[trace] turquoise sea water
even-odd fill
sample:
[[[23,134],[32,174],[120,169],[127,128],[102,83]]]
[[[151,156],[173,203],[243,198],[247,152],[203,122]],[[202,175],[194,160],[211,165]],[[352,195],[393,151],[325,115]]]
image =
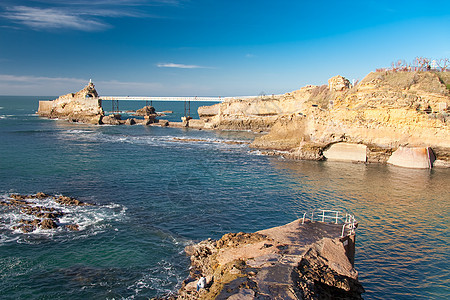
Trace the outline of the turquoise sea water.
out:
[[[40,118],[35,115],[38,97],[2,97],[0,101],[0,199],[12,193],[34,194],[41,191],[52,194],[62,194],[97,204],[91,207],[68,208],[65,221],[79,223],[82,231],[72,232],[62,229],[24,234],[10,229],[21,217],[19,213],[0,207],[0,299],[143,299],[176,291],[180,283],[188,274],[189,260],[182,252],[186,245],[208,238],[218,238],[226,232],[254,231],[287,223],[301,216],[303,212],[317,208],[339,209],[354,213],[360,224],[357,233],[356,269],[366,290],[364,299],[445,299],[450,297],[449,238],[450,169],[412,170],[388,166],[330,162],[296,162],[261,155],[244,144],[228,144],[221,141],[250,141],[255,135],[247,132],[223,132],[137,126],[90,126]],[[174,110],[166,119],[178,121],[184,111],[183,103],[154,102],[157,111]],[[140,108],[144,103],[129,102],[120,105],[123,110]],[[181,142],[173,137],[205,140],[201,142]],[[191,103],[192,115],[201,103]],[[106,111],[110,108],[108,103],[104,103]]]

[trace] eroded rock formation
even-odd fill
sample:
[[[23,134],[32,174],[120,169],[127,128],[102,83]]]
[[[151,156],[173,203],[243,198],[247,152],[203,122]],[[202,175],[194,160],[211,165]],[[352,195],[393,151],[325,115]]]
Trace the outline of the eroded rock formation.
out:
[[[323,152],[333,144],[343,142],[351,144],[363,144],[367,146],[366,161],[386,163],[392,152],[401,146],[414,147],[430,147],[435,150],[436,158],[434,165],[445,166],[450,165],[450,132],[449,121],[450,93],[447,87],[450,83],[450,74],[446,72],[371,72],[357,86],[352,86],[348,80],[340,76],[332,77],[326,86],[307,86],[288,94],[248,99],[233,99],[208,107],[200,107],[198,111],[207,128],[228,129],[242,129],[258,131],[269,131],[269,133],[256,139],[252,144],[254,148],[271,151],[288,151],[282,154],[292,158],[325,160]]]
[[[101,120],[104,114],[101,104],[101,100],[99,100],[97,92],[93,83],[91,82],[81,90],[75,93],[71,93],[61,96],[55,100],[51,101],[39,101],[38,115],[50,118],[60,118],[67,119],[73,122],[79,122],[95,124],[101,124]]]

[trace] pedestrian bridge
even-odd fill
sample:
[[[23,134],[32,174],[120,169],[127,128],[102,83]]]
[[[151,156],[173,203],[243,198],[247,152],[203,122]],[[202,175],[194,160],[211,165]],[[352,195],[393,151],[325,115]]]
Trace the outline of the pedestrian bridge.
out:
[[[183,102],[188,101],[211,102],[221,102],[225,100],[227,98],[219,97],[141,97],[119,96],[102,96],[98,98],[100,99],[98,100],[122,101],[185,101]]]
[[[178,97],[144,97],[138,96],[134,97],[126,96],[102,96],[98,98],[100,101],[111,101],[112,107],[112,112],[116,112],[120,111],[119,108],[119,101],[146,101],[146,106],[149,105],[153,106],[153,101],[179,101],[184,103],[185,116],[190,116],[190,105],[191,101],[194,102],[221,102],[228,98],[218,97],[182,97],[184,96]]]

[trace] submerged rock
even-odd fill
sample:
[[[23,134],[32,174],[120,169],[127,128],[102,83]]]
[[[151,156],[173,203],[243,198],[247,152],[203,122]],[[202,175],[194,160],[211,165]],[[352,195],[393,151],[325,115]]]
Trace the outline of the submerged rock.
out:
[[[79,225],[75,224],[68,224],[70,225],[66,225],[65,227],[73,231],[79,231]]]

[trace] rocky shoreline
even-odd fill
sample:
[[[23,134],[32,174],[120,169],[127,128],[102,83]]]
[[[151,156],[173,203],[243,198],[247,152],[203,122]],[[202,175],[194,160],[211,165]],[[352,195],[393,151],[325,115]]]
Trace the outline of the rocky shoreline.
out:
[[[380,163],[412,168],[450,167],[450,72],[404,72],[385,71],[369,73],[359,84],[351,85],[349,80],[341,76],[336,76],[328,80],[328,85],[316,86],[309,85],[287,94],[240,99],[227,99],[223,102],[210,106],[203,106],[198,109],[199,119],[183,118],[182,122],[170,122],[158,119],[153,107],[146,107],[136,112],[145,119],[130,118],[122,121],[119,115],[105,116],[96,90],[92,82],[79,92],[65,95],[53,101],[40,101],[38,115],[51,118],[64,118],[70,121],[94,124],[127,125],[135,124],[219,130],[248,130],[268,133],[257,138],[250,144],[251,148],[260,150],[264,154],[277,155],[296,160],[334,160],[367,163]]]
[[[226,234],[219,240],[208,239],[197,244],[186,247],[185,252],[190,256],[191,264],[189,276],[183,283],[177,295],[168,296],[162,299],[337,299],[362,299],[361,295],[365,291],[358,279],[358,273],[353,266],[355,246],[355,235],[354,231],[347,235],[341,236],[343,225],[332,224],[300,219],[285,225],[252,233],[232,233]],[[204,287],[199,289],[198,285],[202,280]]]

